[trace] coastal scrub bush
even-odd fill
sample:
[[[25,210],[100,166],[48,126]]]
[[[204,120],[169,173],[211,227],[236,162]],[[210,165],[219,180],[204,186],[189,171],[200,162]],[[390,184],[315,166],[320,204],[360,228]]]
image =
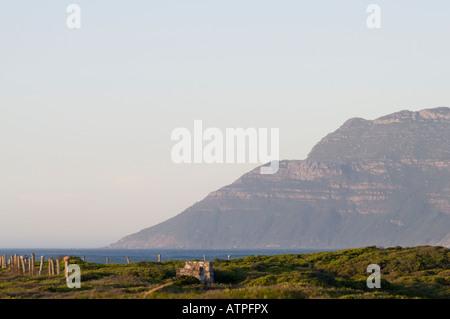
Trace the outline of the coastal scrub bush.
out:
[[[269,275],[261,277],[260,277],[253,280],[247,285],[251,286],[266,286],[273,285],[277,283],[277,276],[273,275]]]
[[[174,279],[174,283],[179,286],[183,286],[190,285],[200,284],[200,280],[197,278],[192,276],[184,275],[180,275],[182,276],[178,276]]]
[[[214,278],[215,282],[221,283],[228,284],[238,283],[241,282],[247,278],[247,272],[243,269],[239,268],[235,267],[237,268],[230,268],[223,270],[215,270]]]

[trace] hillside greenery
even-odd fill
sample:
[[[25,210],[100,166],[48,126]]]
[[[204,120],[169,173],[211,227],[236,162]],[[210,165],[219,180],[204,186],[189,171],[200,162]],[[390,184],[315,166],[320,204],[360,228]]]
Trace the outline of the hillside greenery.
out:
[[[176,277],[176,268],[184,267],[184,261],[140,262],[125,264],[100,264],[84,262],[79,257],[72,257],[70,263],[79,265],[81,269],[81,289],[68,289],[63,275],[55,276],[44,275],[40,276],[21,275],[5,269],[0,269],[0,298],[156,298],[299,298],[429,298],[433,299],[450,298],[450,249],[442,247],[426,246],[407,248],[396,247],[386,248],[371,247],[305,254],[293,254],[269,256],[250,256],[243,258],[228,260],[213,259],[215,274],[215,282],[208,286],[201,285],[198,280],[190,276]],[[381,269],[381,288],[368,289],[366,282],[369,275],[366,271],[369,264],[378,264]]]

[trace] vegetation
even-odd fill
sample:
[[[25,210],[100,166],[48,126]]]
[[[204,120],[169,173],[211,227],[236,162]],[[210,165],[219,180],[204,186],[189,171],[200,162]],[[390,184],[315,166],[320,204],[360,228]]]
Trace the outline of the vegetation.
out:
[[[187,276],[175,277],[177,268],[184,267],[184,261],[142,262],[127,264],[97,264],[85,262],[76,257],[71,258],[70,263],[79,265],[81,269],[81,289],[68,289],[64,276],[35,276],[21,275],[5,269],[0,269],[0,298],[434,298],[450,298],[450,249],[442,247],[424,246],[409,248],[394,247],[385,249],[372,246],[363,248],[305,254],[294,254],[271,256],[252,256],[231,260],[214,259],[215,282],[207,287],[203,285],[195,278]],[[381,268],[381,288],[368,289],[366,282],[369,275],[366,271],[369,264],[378,264]]]

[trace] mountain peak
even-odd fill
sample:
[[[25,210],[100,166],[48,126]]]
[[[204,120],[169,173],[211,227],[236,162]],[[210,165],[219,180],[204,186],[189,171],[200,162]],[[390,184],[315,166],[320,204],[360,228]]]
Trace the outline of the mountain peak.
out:
[[[436,108],[430,109],[425,109],[418,111],[414,112],[414,111],[405,110],[381,117],[373,121],[374,124],[386,124],[397,123],[403,121],[413,121],[434,120],[432,121],[449,120],[450,118],[450,108],[446,107],[440,107]]]
[[[450,117],[450,109],[445,107],[430,109],[425,109],[417,112],[405,110],[381,117],[374,120],[366,120],[359,118],[354,118],[347,121],[337,130],[323,138],[312,150],[307,159],[323,161],[342,161],[366,159],[370,160],[392,158],[409,158],[439,160],[450,158],[450,133],[448,129]]]

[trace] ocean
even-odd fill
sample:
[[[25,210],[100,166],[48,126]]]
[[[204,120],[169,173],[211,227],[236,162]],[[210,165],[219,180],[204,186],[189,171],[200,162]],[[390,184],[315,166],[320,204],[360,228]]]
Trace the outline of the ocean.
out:
[[[86,262],[101,263],[106,263],[106,257],[108,257],[109,263],[115,263],[122,264],[127,262],[126,257],[130,257],[130,262],[149,261],[158,261],[158,255],[161,255],[161,260],[203,260],[205,255],[207,260],[217,259],[228,259],[229,254],[231,259],[255,255],[268,255],[308,253],[324,251],[330,251],[332,250],[308,249],[44,249],[40,248],[14,249],[0,249],[0,255],[7,255],[8,257],[15,254],[22,256],[30,256],[34,252],[37,262],[43,256],[47,259],[70,255],[80,257],[84,256]]]

